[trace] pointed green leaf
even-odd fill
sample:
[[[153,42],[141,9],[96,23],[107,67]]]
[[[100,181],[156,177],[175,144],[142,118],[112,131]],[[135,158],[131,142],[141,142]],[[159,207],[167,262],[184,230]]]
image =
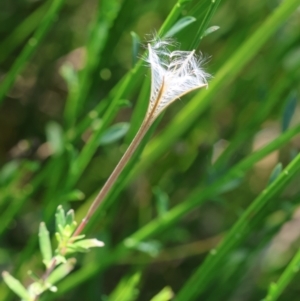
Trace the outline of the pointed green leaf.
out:
[[[132,31],[130,32],[132,39],[132,66],[133,68],[138,60],[138,55],[141,41],[140,37],[134,32]]]
[[[2,273],[2,276],[4,281],[11,290],[21,298],[23,299],[21,300],[31,301],[33,301],[32,300],[28,292],[24,286],[20,283],[20,281],[15,278],[7,272],[6,271]]]
[[[72,247],[76,249],[77,248],[85,250],[88,250],[93,247],[103,247],[104,245],[104,243],[103,242],[96,239],[85,239],[76,242],[72,244]]]
[[[278,163],[273,170],[269,178],[268,185],[269,185],[274,181],[275,181],[277,177],[278,177],[282,170],[282,163]]]
[[[75,201],[82,201],[85,197],[84,193],[81,191],[77,189],[74,190],[69,192],[65,194],[63,194],[59,197],[57,201],[59,201],[61,203]]]
[[[83,239],[85,236],[86,235],[82,234],[74,237],[72,237],[72,240],[73,242]]]
[[[294,115],[296,109],[297,103],[297,95],[296,91],[293,91],[290,95],[284,108],[283,116],[282,117],[282,130],[283,132],[287,130],[290,124],[291,120]]]
[[[209,35],[210,34],[216,31],[221,27],[218,26],[212,26],[208,28],[204,31],[204,32],[202,36],[202,38]]]
[[[65,212],[62,206],[60,205],[59,205],[56,212],[55,216],[56,220],[56,231],[59,232],[60,232],[60,228],[64,228],[65,224],[66,224],[65,213]],[[60,227],[58,226],[60,225]]]
[[[46,226],[44,222],[42,222],[41,224],[40,222],[39,232],[38,237],[39,235],[39,243],[43,261],[47,268],[48,268],[51,263],[52,255],[52,250],[50,238],[49,233]]]
[[[153,240],[149,241],[145,242],[147,241],[142,242],[136,241],[130,238],[126,239],[125,239],[124,243],[127,248],[135,249],[141,252],[148,254],[153,257],[157,256],[159,252],[161,249],[161,244],[157,241]]]
[[[57,266],[61,264],[62,262],[63,264],[67,263],[67,258],[66,260],[65,256],[58,254],[55,256],[56,264]]]
[[[168,211],[169,203],[169,198],[167,194],[158,187],[155,187],[153,190],[154,194],[156,198],[156,206],[158,214],[158,216],[162,216]]]
[[[15,175],[18,174],[19,168],[20,165],[18,161],[14,160],[7,163],[1,168],[0,173],[0,184],[3,185],[8,183],[8,182],[12,180]]]
[[[68,211],[66,215],[66,224],[71,226],[75,220],[75,217],[74,210],[72,209]]]
[[[104,133],[99,142],[99,145],[106,145],[114,142],[120,139],[125,136],[129,128],[129,123],[121,122],[123,123],[118,123],[112,126],[104,132]]]
[[[158,294],[153,297],[150,301],[168,301],[172,299],[174,295],[174,294],[171,288],[170,287],[166,287],[162,289]]]
[[[132,106],[132,102],[130,100],[126,99],[120,99],[118,102],[118,106],[121,108],[131,108]]]
[[[141,272],[139,271],[135,273],[124,277],[123,277],[114,290],[110,295],[108,299],[108,301],[133,301],[137,299],[138,295],[138,286],[140,282],[141,276]]]
[[[77,226],[77,221],[76,223],[75,218],[74,209],[73,211],[72,209],[68,211],[66,215],[66,224],[65,231],[66,229],[67,228],[69,232],[67,233],[66,231],[66,235],[69,236],[71,236],[76,228]]]
[[[50,144],[53,154],[58,156],[61,155],[64,149],[64,140],[62,127],[57,123],[52,121],[53,122],[49,122],[46,127],[46,133],[47,139]]]
[[[179,32],[190,24],[196,21],[196,18],[191,16],[186,16],[182,18],[173,25],[170,30],[166,33],[164,37],[172,37],[177,33]]]
[[[56,232],[55,235],[55,237],[59,245],[62,241],[62,238],[59,232]]]
[[[69,90],[74,92],[75,91],[78,89],[78,76],[73,66],[69,63],[65,63],[60,69],[60,73],[61,75],[65,80],[68,86]]]
[[[59,266],[52,272],[48,278],[48,283],[50,283],[52,285],[56,283],[62,279],[72,271],[76,263],[76,259],[75,258],[71,258],[67,260],[67,262]]]
[[[67,250],[66,254],[69,254],[67,255],[74,253],[85,253],[89,252],[89,249],[83,248],[79,246],[75,246],[72,244],[71,246],[70,244],[67,248]]]

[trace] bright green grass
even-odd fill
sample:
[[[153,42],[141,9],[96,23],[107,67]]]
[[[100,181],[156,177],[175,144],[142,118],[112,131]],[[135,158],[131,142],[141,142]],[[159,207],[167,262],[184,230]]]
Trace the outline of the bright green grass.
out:
[[[107,198],[87,227],[87,236],[105,240],[106,247],[78,257],[78,269],[58,284],[58,293],[46,293],[40,300],[74,300],[169,300],[173,290],[175,300],[233,300],[238,296],[243,300],[296,300],[299,294],[298,281],[299,252],[296,239],[286,244],[284,255],[270,243],[280,238],[279,233],[287,223],[293,220],[299,203],[299,174],[298,135],[300,131],[297,103],[299,96],[299,0],[283,1],[280,5],[273,2],[250,1],[158,1],[114,0],[75,2],[55,0],[36,5],[30,3],[3,5],[1,37],[0,71],[4,75],[0,87],[1,114],[3,118],[3,137],[13,137],[9,140],[1,139],[0,203],[1,209],[0,233],[2,238],[0,257],[2,266],[26,284],[29,280],[26,271],[31,269],[42,275],[37,240],[38,223],[43,219],[52,230],[54,212],[59,204],[76,209],[76,218],[80,220],[138,129],[143,119],[149,98],[150,76],[145,63],[140,58],[144,52],[137,41],[155,30],[162,37],[172,32],[184,50],[199,49],[207,56],[206,70],[213,75],[207,90],[197,91],[172,105],[153,126]],[[60,60],[73,50],[83,46],[86,52],[84,68],[78,71],[67,65],[61,70],[65,83],[58,77]],[[38,145],[21,157],[6,151],[21,140],[27,140],[37,136]],[[35,150],[47,141],[53,149],[52,155],[43,160]],[[0,300],[15,300],[3,282],[0,286]],[[205,246],[205,239],[219,235],[224,236],[219,245]],[[267,251],[271,246],[278,265],[267,265]],[[8,111],[20,119],[15,126],[8,122]],[[184,252],[171,261],[172,250],[183,247]],[[220,26],[219,30],[203,37],[210,26]],[[34,85],[21,86],[31,75],[35,78]],[[223,143],[227,145],[215,160],[216,148]],[[254,151],[257,141],[266,143],[264,147]],[[52,104],[45,109],[48,95]],[[103,137],[112,141],[105,145]],[[21,95],[15,96],[19,88]]]

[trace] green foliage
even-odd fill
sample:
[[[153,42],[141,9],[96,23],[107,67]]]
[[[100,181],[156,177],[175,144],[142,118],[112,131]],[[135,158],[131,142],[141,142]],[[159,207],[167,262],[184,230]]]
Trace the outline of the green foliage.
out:
[[[300,251],[297,251],[297,252],[291,261],[281,275],[277,282],[278,283],[272,283],[270,284],[267,296],[262,300],[264,301],[273,301],[277,300],[287,286],[289,284],[299,271],[300,257]]]
[[[225,300],[295,300],[299,294],[299,235],[297,220],[299,209],[299,97],[300,58],[299,53],[299,0],[273,1],[194,0],[140,1],[134,0],[70,1],[21,1],[1,4],[0,23],[0,126],[0,180],[1,234],[0,263],[4,270],[0,291],[1,301],[12,301],[15,293],[20,299],[32,301],[42,294],[40,300],[150,300],[154,301]],[[117,182],[86,227],[86,235],[73,236],[74,231],[139,128],[147,110],[151,84],[148,68],[141,58],[148,54],[142,44],[153,37],[153,31],[161,37],[174,37],[180,49],[204,52],[205,70],[212,75],[208,89],[196,91],[176,102],[152,127],[120,176]],[[91,247],[103,247],[102,239],[106,246],[87,253]]]
[[[40,225],[39,232],[39,242],[41,254],[42,254],[43,262],[45,264],[46,268],[49,268],[51,265],[52,254],[52,250],[49,232],[46,227],[45,223],[41,223]]]
[[[62,206],[58,206],[55,216],[56,227],[57,231],[55,234],[58,246],[54,252],[55,256],[53,258],[53,255],[49,232],[44,222],[40,223],[39,232],[38,236],[42,260],[46,268],[45,273],[40,277],[37,276],[30,271],[28,273],[34,281],[29,285],[27,289],[16,279],[7,272],[3,272],[2,275],[5,282],[9,288],[24,300],[32,301],[36,301],[42,293],[48,290],[53,292],[57,292],[57,288],[53,285],[68,275],[74,268],[76,261],[74,258],[67,259],[67,255],[71,253],[86,252],[93,247],[103,247],[104,243],[96,239],[82,239],[86,236],[84,235],[73,236],[77,224],[75,220],[74,211],[70,209],[66,214]]]
[[[150,301],[167,301],[172,299],[173,295],[172,289],[170,287],[166,287],[162,289],[157,295],[153,297]]]
[[[138,291],[137,287],[140,281],[141,277],[141,272],[137,272],[133,274],[128,276],[123,277],[119,284],[118,285],[110,295],[108,299],[110,301],[133,301],[137,299],[138,295]]]
[[[2,275],[3,279],[10,289],[15,292],[18,296],[24,300],[29,301],[33,300],[32,299],[30,295],[22,284],[16,279],[7,272],[3,272]]]

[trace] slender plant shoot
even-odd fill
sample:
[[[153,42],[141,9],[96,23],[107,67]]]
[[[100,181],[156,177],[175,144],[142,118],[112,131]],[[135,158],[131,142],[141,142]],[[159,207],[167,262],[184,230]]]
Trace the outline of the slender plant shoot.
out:
[[[207,79],[210,76],[200,67],[203,61],[195,56],[195,50],[191,51],[169,51],[170,42],[158,40],[152,45],[148,43],[148,56],[146,60],[149,64],[151,69],[151,93],[147,113],[136,135],[112,173],[102,188],[89,209],[85,217],[73,234],[74,237],[80,234],[90,219],[103,201],[114,184],[127,163],[130,159],[148,130],[159,115],[172,103],[177,99],[193,90],[208,86]]]

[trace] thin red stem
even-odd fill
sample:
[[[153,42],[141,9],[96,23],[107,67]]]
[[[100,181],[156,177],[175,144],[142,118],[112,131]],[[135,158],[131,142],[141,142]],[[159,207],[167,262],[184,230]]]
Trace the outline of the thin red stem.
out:
[[[142,124],[134,138],[121,159],[108,179],[93,202],[88,211],[86,215],[81,222],[73,234],[72,237],[78,236],[82,232],[92,216],[104,200],[110,190],[118,178],[124,168],[130,159],[140,143],[146,133],[153,122],[157,116],[155,113],[158,106],[164,90],[164,80],[163,78],[162,83],[156,99],[152,108],[150,110],[150,103],[148,109],[147,114]]]
[[[144,121],[133,140],[122,157],[112,173],[96,197],[89,209],[86,215],[81,222],[73,234],[73,237],[78,236],[83,230],[95,212],[102,203],[110,190],[118,178],[124,168],[130,159],[140,143],[152,123],[151,119],[147,118],[145,122]]]

